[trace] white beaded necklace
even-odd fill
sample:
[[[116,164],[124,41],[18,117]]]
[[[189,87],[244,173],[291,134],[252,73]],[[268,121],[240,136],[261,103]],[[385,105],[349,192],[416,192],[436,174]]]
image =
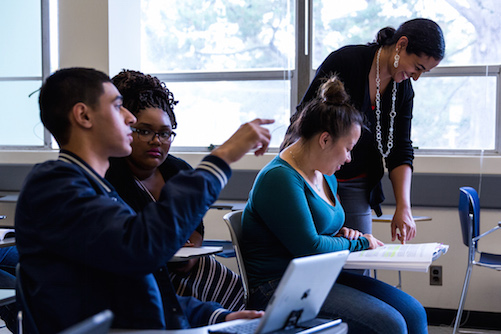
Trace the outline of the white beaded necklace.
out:
[[[386,158],[389,154],[393,145],[394,119],[396,115],[395,107],[396,99],[396,95],[397,89],[395,80],[393,82],[392,97],[392,103],[390,115],[390,121],[388,134],[387,145],[387,151],[383,152],[382,140],[381,127],[381,113],[380,106],[381,102],[380,87],[381,82],[379,70],[379,63],[382,46],[378,51],[377,55],[376,64],[376,100],[375,98],[376,108],[375,112],[376,116],[376,139],[378,144],[378,148],[383,158]]]

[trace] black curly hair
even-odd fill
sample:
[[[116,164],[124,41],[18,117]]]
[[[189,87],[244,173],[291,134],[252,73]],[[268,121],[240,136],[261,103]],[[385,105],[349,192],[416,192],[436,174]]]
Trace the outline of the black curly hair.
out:
[[[174,99],[173,93],[166,87],[165,83],[161,82],[158,78],[138,71],[128,70],[123,70],[111,79],[123,97],[123,106],[135,115],[139,114],[141,110],[148,108],[159,108],[167,113],[171,121],[172,129],[176,129],[177,124],[174,112],[174,106],[179,102]]]

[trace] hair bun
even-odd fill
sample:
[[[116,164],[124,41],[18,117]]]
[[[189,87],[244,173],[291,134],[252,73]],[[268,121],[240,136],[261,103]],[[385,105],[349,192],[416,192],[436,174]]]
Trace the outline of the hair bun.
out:
[[[335,105],[342,105],[349,102],[349,95],[346,93],[343,82],[336,76],[331,76],[328,80],[324,82],[320,88],[319,94],[319,98],[320,98],[322,102]]]
[[[395,34],[396,30],[392,27],[387,27],[383,28],[377,33],[375,42],[379,45],[388,45],[392,39]]]

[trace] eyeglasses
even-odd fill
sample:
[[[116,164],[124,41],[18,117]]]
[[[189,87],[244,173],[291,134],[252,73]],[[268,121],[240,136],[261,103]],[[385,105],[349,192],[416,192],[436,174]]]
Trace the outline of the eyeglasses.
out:
[[[150,130],[143,129],[139,129],[132,127],[131,126],[131,130],[137,134],[139,139],[142,141],[146,142],[153,141],[157,135],[159,140],[162,144],[165,144],[173,141],[176,135],[176,133],[172,131],[155,132]]]

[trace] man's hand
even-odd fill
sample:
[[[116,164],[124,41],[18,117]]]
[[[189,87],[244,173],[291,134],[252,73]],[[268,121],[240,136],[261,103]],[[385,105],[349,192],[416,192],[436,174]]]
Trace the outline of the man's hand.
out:
[[[271,134],[267,128],[262,127],[262,125],[274,123],[274,120],[270,119],[259,119],[259,118],[250,122],[243,124],[227,141],[210,153],[222,159],[227,163],[230,164],[239,160],[244,155],[251,150],[256,149],[254,153],[256,156],[263,155],[267,149],[271,138]]]
[[[231,313],[226,316],[225,321],[229,321],[239,319],[250,319],[259,318],[263,316],[264,315],[264,311],[245,310],[243,311],[239,311]]]

